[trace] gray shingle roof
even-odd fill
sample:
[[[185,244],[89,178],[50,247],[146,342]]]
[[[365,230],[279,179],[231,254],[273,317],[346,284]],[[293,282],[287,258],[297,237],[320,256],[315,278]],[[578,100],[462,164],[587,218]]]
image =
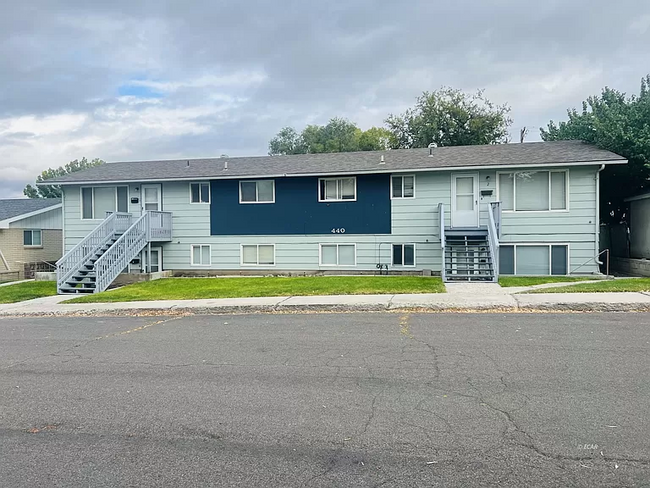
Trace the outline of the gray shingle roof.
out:
[[[0,199],[0,221],[8,219],[32,212],[50,207],[61,203],[61,199],[56,198],[48,199],[26,199]]]
[[[54,183],[141,181],[210,178],[225,178],[259,176],[269,177],[306,175],[401,171],[484,166],[553,165],[592,162],[624,162],[625,158],[581,141],[557,141],[514,144],[444,147],[433,149],[430,157],[428,149],[419,149],[277,156],[195,159],[109,163],[80,172],[73,173],[47,182]],[[380,164],[380,157],[384,156],[385,164]],[[227,169],[223,169],[227,161]]]

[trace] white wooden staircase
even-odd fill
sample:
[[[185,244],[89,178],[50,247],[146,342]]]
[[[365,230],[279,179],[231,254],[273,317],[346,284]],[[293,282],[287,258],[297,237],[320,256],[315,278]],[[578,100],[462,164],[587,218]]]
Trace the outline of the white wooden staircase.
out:
[[[171,212],[147,211],[136,219],[129,213],[112,212],[88,235],[61,258],[57,263],[57,290],[59,294],[87,294],[100,292],[106,290],[119,274],[125,271],[129,263],[151,242],[171,241],[172,231],[172,216]]]

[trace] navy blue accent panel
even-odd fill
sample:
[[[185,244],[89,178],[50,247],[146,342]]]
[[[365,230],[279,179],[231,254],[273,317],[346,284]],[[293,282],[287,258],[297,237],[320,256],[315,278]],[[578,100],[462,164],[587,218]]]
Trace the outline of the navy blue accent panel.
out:
[[[211,180],[211,235],[287,235],[330,234],[333,229],[345,229],[345,234],[391,234],[391,202],[389,194],[389,174],[376,174],[357,176],[357,200],[353,202],[318,202],[318,177],[275,178],[275,203],[239,204],[239,180]]]

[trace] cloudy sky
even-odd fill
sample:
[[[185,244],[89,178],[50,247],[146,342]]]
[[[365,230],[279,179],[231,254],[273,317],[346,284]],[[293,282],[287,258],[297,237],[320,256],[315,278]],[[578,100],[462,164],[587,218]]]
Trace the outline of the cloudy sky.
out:
[[[325,123],[333,116],[347,117],[364,129],[381,123],[388,113],[397,113],[412,105],[418,93],[445,85],[470,91],[482,88],[489,99],[512,106],[513,135],[523,126],[531,128],[528,140],[539,140],[539,128],[552,119],[564,119],[567,107],[579,106],[582,100],[607,85],[631,93],[638,92],[641,77],[650,71],[650,3],[646,0],[442,0],[218,1],[113,0],[107,2],[31,0],[12,3],[0,16],[0,198],[22,195],[22,188],[42,170],[81,157],[119,160],[266,154],[268,141],[284,125],[300,128],[309,123]]]

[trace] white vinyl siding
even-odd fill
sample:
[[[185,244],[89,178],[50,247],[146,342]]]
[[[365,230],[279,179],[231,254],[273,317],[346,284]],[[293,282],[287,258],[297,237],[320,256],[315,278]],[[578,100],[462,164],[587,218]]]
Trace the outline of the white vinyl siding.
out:
[[[191,266],[211,266],[211,245],[191,245]]]
[[[275,245],[262,244],[264,245],[241,245],[241,264],[245,266],[275,266]]]
[[[255,180],[253,181],[239,181],[240,199],[240,203],[252,204],[259,203],[275,203],[275,184],[274,180]]]
[[[568,210],[567,188],[568,184],[568,171],[529,171],[525,172],[498,173],[498,196],[502,204],[503,211],[564,211]]]
[[[347,178],[323,178],[319,179],[319,201],[322,202],[349,201],[355,201],[357,197],[356,194],[356,177],[351,177]]]
[[[356,266],[356,244],[320,244],[320,266]]]
[[[96,187],[81,187],[81,207],[82,219],[93,220],[99,220],[106,218],[106,212],[128,212],[128,187],[124,186],[110,187],[112,186],[98,186]]]
[[[194,204],[203,203],[210,204],[210,184],[207,182],[199,182],[195,183],[190,183],[190,203]]]
[[[401,175],[399,176],[391,176],[391,198],[394,199],[415,198],[415,175]]]

